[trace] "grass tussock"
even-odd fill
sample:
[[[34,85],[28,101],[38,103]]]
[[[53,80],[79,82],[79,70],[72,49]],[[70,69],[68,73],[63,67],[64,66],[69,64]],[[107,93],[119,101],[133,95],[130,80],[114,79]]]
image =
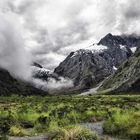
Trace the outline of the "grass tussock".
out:
[[[114,135],[122,138],[128,138],[132,140],[139,140],[140,138],[140,114],[139,110],[138,112],[131,112],[127,111],[123,112],[119,110],[115,110],[117,111],[110,116],[109,117],[104,123],[103,128],[105,133],[108,134]]]
[[[87,129],[82,128],[79,126],[74,126],[71,128],[60,128],[56,130],[51,131],[49,134],[49,139],[52,140],[99,140],[99,137],[93,132]]]
[[[7,136],[24,136],[39,135],[40,133],[49,134],[53,136],[61,134],[62,140],[67,137],[76,137],[76,140],[81,139],[81,134],[83,138],[89,136],[88,140],[92,134],[87,130],[78,127],[77,125],[89,122],[92,123],[100,121],[105,121],[103,128],[105,133],[113,135],[122,136],[129,138],[136,139],[134,138],[139,138],[140,114],[140,96],[130,96],[126,95],[122,96],[106,96],[100,95],[98,96],[84,96],[80,97],[64,96],[39,97],[34,96],[32,97],[20,97],[16,96],[8,97],[0,97],[0,136],[6,137]],[[85,140],[88,138],[86,138],[82,140]]]

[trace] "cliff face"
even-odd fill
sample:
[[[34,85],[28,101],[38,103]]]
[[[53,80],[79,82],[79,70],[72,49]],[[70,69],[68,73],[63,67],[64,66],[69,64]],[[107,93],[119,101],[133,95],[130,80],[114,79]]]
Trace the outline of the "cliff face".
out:
[[[79,86],[82,88],[89,88],[94,85],[95,85],[101,81],[103,80],[103,78],[111,74],[112,73],[112,69],[110,65],[99,55],[97,54],[93,54],[92,51],[82,50],[80,50],[76,52],[73,52],[56,68],[54,72],[64,77],[67,77],[73,80],[75,85],[75,86]]]
[[[132,52],[129,47],[125,46],[122,46],[117,42],[113,47],[110,42],[111,40],[107,38],[108,39],[104,39],[111,45],[106,46],[107,48],[103,50],[99,51],[87,50],[80,50],[73,52],[71,52],[67,58],[54,70],[54,73],[64,77],[68,77],[68,78],[73,80],[75,85],[76,86],[77,86],[80,88],[87,89],[97,85],[98,84],[103,80],[110,75],[128,58],[132,55]],[[99,41],[101,42],[97,44],[99,44],[103,41]]]

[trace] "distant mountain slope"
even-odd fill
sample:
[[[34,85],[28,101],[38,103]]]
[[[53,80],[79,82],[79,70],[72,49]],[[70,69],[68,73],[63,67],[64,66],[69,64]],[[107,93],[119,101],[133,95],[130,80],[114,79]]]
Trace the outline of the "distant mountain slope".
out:
[[[70,78],[71,79],[74,81],[75,86],[77,86],[80,88],[87,89],[97,85],[99,83],[114,72],[124,61],[132,55],[132,52],[128,46],[123,46],[118,42],[115,43],[117,44],[112,45],[112,39],[110,38],[111,34],[108,34],[107,36],[98,43],[98,45],[107,45],[108,43],[107,49],[104,49],[100,51],[86,50],[80,50],[73,52],[71,52],[68,56],[54,71],[54,73],[56,73],[61,76]],[[96,45],[92,47],[92,48],[96,47]],[[106,43],[106,44],[104,43],[105,41]]]
[[[115,74],[110,77],[105,81],[100,89],[100,91],[106,90],[107,92],[111,93],[128,92],[139,92],[140,94],[140,48],[138,48],[135,54],[130,58],[117,70]]]
[[[75,88],[63,89],[60,91],[72,93],[75,89],[76,92],[85,90],[90,88],[95,87],[101,82],[115,72],[115,75],[111,76],[109,79],[104,82],[101,90],[111,89],[115,92],[122,91],[139,91],[140,82],[139,77],[139,59],[140,49],[138,49],[134,56],[126,62],[125,61],[133,54],[131,50],[133,47],[140,48],[140,38],[133,36],[115,36],[111,34],[107,34],[104,38],[101,39],[97,45],[94,45],[90,48],[94,48],[98,46],[105,48],[100,50],[87,49],[83,49],[75,51],[70,53],[64,61],[52,72],[44,68],[39,63],[34,63],[32,67],[33,69],[33,78],[41,80],[47,83],[49,79],[54,79],[55,81],[59,81],[61,76],[73,80]],[[14,78],[10,75],[8,71],[0,69],[0,95],[9,95],[13,94],[28,95],[46,95],[47,93],[36,88],[30,84]],[[115,71],[119,68],[119,69],[116,73]],[[121,67],[122,63],[125,63]]]
[[[21,95],[46,95],[47,93],[36,88],[30,84],[16,79],[11,76],[9,72],[5,70],[0,68],[0,95],[4,95],[5,96],[14,94]]]

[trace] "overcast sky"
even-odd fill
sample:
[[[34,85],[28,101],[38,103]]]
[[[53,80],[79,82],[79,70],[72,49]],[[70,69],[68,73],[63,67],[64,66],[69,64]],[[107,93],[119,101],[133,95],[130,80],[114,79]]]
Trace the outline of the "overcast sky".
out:
[[[25,48],[33,54],[34,59],[42,64],[47,68],[52,70],[55,67],[72,51],[82,48],[86,48],[92,44],[98,42],[98,40],[108,33],[117,34],[129,34],[133,33],[138,34],[140,33],[140,0],[0,0],[0,12],[7,16],[14,19],[16,25],[20,27],[20,32],[21,32],[25,42]]]

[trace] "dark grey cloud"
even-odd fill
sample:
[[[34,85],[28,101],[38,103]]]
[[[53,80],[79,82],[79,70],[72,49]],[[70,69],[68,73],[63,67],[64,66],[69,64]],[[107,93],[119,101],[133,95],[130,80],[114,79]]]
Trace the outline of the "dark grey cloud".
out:
[[[130,2],[126,5],[123,6],[125,6],[124,9],[124,17],[127,19],[131,19],[129,20],[133,19],[132,20],[134,19],[139,20],[140,16],[140,2],[139,4],[138,0],[134,0],[132,1],[128,1]]]
[[[130,11],[126,11],[125,16],[127,19],[139,18],[140,16],[140,9],[137,10],[133,9]],[[130,6],[130,8],[131,8],[131,7]]]
[[[83,47],[84,44],[86,47],[94,43],[109,32],[116,34],[126,33],[127,34],[135,33],[138,34],[140,33],[140,27],[138,23],[140,22],[140,4],[138,0],[103,0],[95,0],[97,1],[89,0],[61,0],[57,1],[53,0],[2,0],[0,3],[1,7],[1,11],[8,12],[10,11],[22,20],[21,25],[23,26],[25,39],[27,43],[27,47],[33,55],[35,60],[43,64],[48,68],[52,69],[58,65],[60,61],[62,61],[69,52],[79,48],[79,46]]]
[[[119,5],[118,9],[119,13],[119,20],[118,29],[121,33],[130,34],[135,34],[139,35],[140,33],[140,28],[139,24],[140,20],[140,4],[138,0],[128,0],[123,2]]]

